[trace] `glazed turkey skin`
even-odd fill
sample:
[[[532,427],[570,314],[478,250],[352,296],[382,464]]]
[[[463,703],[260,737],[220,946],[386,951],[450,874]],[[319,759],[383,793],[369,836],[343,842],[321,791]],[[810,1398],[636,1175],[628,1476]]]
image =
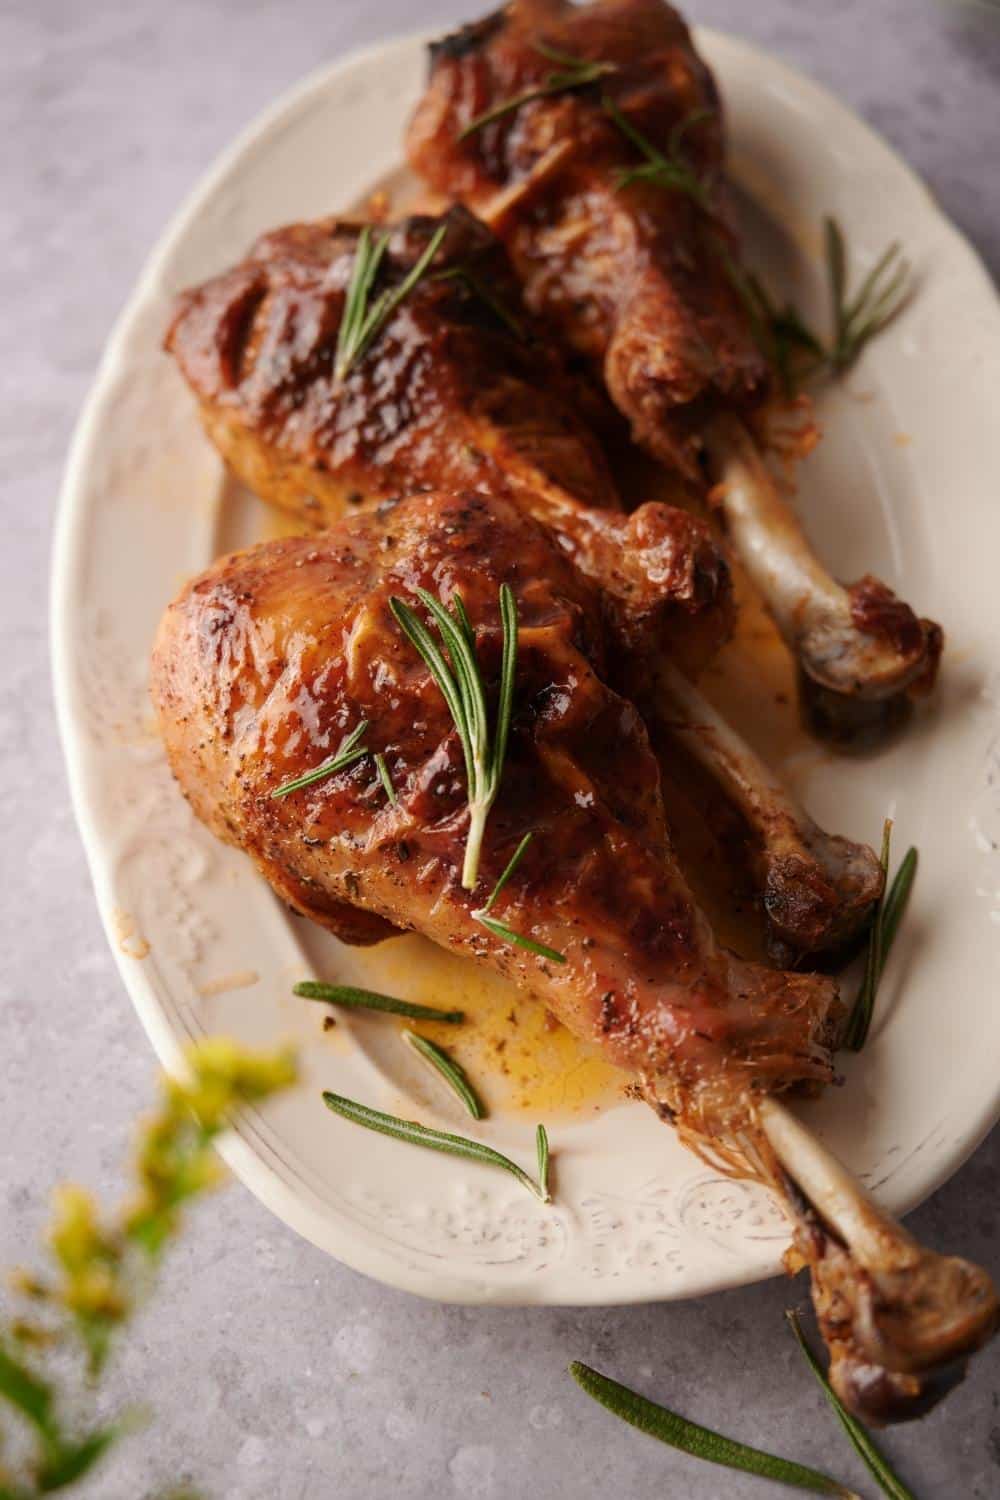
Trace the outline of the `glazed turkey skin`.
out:
[[[539,525],[508,500],[430,493],[383,507],[317,536],[279,540],[223,559],[185,588],[163,618],[152,661],[152,694],[171,765],[195,812],[220,836],[246,850],[282,899],[350,942],[371,942],[408,928],[498,971],[535,994],[574,1032],[598,1042],[612,1061],[639,1077],[649,1097],[691,1133],[729,1144],[746,1124],[755,1092],[828,1081],[837,988],[819,976],[781,973],[743,962],[718,947],[671,854],[657,768],[639,712],[608,685],[609,636],[595,592]],[[499,796],[487,822],[478,887],[466,892],[459,882],[469,815],[462,749],[441,693],[389,608],[393,595],[414,604],[420,586],[447,601],[459,592],[475,629],[478,660],[495,693],[501,649],[498,591],[505,582],[513,589],[520,622],[513,724]],[[274,791],[328,759],[362,720],[368,723],[365,746],[384,755],[398,802],[390,802],[370,756],[297,792],[275,799]],[[511,929],[565,956],[557,963],[489,933],[474,917],[526,833],[533,841],[493,911]]]

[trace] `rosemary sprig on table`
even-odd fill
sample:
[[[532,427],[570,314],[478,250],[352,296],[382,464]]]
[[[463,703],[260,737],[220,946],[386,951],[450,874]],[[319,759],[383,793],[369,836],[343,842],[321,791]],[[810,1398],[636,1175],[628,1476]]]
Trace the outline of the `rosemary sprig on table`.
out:
[[[845,1407],[830,1384],[804,1335],[796,1311],[788,1310],[786,1317],[802,1353],[853,1446],[873,1477],[889,1500],[917,1500],[914,1495],[893,1470],[888,1461],[875,1445],[866,1429]]]
[[[817,1494],[839,1497],[843,1500],[859,1500],[857,1494],[838,1481],[814,1469],[749,1446],[688,1420],[667,1408],[651,1401],[581,1362],[575,1361],[569,1367],[570,1373],[584,1391],[618,1417],[670,1446],[709,1462],[750,1473]]]
[[[477,1120],[484,1118],[484,1108],[462,1067],[441,1048],[427,1038],[411,1031],[404,1031],[403,1036],[408,1045],[440,1075],[465,1106],[472,1117]]]
[[[372,1010],[399,1015],[407,1018],[452,1024],[462,1024],[465,1019],[464,1012],[457,1010],[445,1011],[354,986],[330,984],[318,981],[300,981],[293,986],[293,993],[300,997],[340,1006]]]
[[[395,287],[386,289],[372,302],[372,290],[390,238],[389,231],[383,231],[373,238],[370,226],[365,225],[360,233],[337,340],[334,368],[335,381],[341,382],[374,341],[384,325],[426,273],[447,232],[447,226],[441,225],[434,233],[420,257],[402,281]]]
[[[794,304],[777,305],[758,278],[747,273],[738,286],[752,316],[759,341],[774,365],[786,394],[793,395],[807,380],[824,373],[834,377],[845,374],[856,362],[867,345],[896,318],[913,294],[909,263],[903,258],[900,244],[896,241],[885,250],[853,296],[848,293],[847,251],[843,233],[835,218],[824,219],[825,263],[833,329],[829,343],[809,327]]]
[[[523,857],[534,834],[530,832],[524,835],[517,848],[495,885],[484,906],[472,912],[472,917],[494,935],[519,946],[537,955],[558,963],[566,963],[566,955],[531,938],[516,932],[500,920],[490,915],[491,908]]]
[[[330,1110],[354,1123],[403,1141],[483,1164],[501,1168],[509,1173],[545,1204],[551,1200],[545,1183],[536,1184],[524,1170],[509,1158],[483,1143],[401,1119],[325,1090],[322,1098]]]
[[[649,182],[669,190],[682,192],[704,209],[710,208],[708,193],[681,149],[685,134],[695,125],[714,114],[708,109],[694,110],[674,126],[669,135],[667,153],[663,153],[634,125],[609,96],[602,98],[602,106],[621,132],[644,156],[642,165],[619,169],[616,178],[616,190],[620,191],[637,181]]]
[[[475,888],[486,821],[499,790],[510,727],[517,653],[518,627],[516,601],[509,585],[503,584],[499,594],[503,639],[500,688],[495,726],[491,737],[485,684],[476,653],[474,632],[459,593],[453,594],[451,610],[422,588],[416,594],[433,619],[448,657],[410,606],[394,595],[390,600],[391,612],[421,656],[442,693],[460,737],[466,767],[469,822],[462,873],[462,886],[469,891]]]
[[[558,65],[542,82],[493,105],[470,121],[459,134],[458,140],[463,141],[488,125],[519,109],[523,105],[535,99],[573,91],[591,85],[615,71],[615,65],[607,62],[582,59],[554,48],[539,40],[532,43],[533,49],[548,60]]]
[[[270,795],[274,799],[279,799],[340,771],[371,753],[360,744],[369,726],[368,720],[362,720],[344,740],[333,757],[312,770],[286,783],[272,791]]]
[[[910,846],[890,885],[888,878],[892,824],[891,819],[886,819],[883,828],[880,862],[887,885],[876,909],[869,934],[864,975],[845,1029],[843,1044],[853,1051],[861,1051],[868,1036],[874,1012],[878,986],[905,910],[916,874],[918,859],[917,850]]]

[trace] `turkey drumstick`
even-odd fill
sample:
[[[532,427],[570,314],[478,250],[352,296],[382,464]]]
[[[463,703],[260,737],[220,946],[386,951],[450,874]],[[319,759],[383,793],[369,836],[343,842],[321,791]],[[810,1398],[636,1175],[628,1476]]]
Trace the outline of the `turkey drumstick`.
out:
[[[773,1164],[765,1096],[797,1087],[816,1088],[831,1079],[830,1044],[841,1012],[832,980],[746,964],[720,948],[671,856],[655,765],[638,712],[607,685],[608,633],[598,594],[544,529],[507,498],[429,493],[353,518],[324,534],[272,542],[220,561],[186,588],[165,615],[153,654],[152,691],[171,764],[195,811],[221,836],[245,849],[284,900],[351,941],[371,941],[405,927],[488,965],[537,995],[572,1031],[599,1042],[610,1059],[636,1076],[649,1103],[675,1122],[684,1139],[734,1172],[755,1171],[785,1188],[783,1172]],[[421,587],[452,606],[460,595],[483,678],[495,684],[500,658],[499,590],[512,589],[519,623],[512,723],[499,794],[486,825],[479,884],[471,893],[460,883],[469,818],[467,773],[452,717],[437,684],[397,622],[393,599],[414,601]],[[289,781],[318,767],[363,723],[368,755],[279,798]],[[534,839],[493,909],[509,937],[483,927],[476,915],[514,850],[528,832]],[[924,1302],[909,1304],[905,1284],[893,1310],[895,1342],[916,1348],[928,1315]],[[846,1294],[865,1307],[871,1272],[844,1246],[839,1274]],[[821,1275],[821,1240],[799,1235],[800,1248]],[[859,1346],[872,1366],[879,1358],[859,1317]],[[372,761],[382,753],[395,793],[390,799]],[[777,1150],[787,1174],[796,1178],[795,1151]],[[801,1173],[808,1198],[822,1200],[815,1177]],[[871,1383],[850,1388],[860,1410]],[[516,935],[544,948],[527,952]]]
[[[660,663],[695,674],[732,628],[732,597],[728,570],[704,523],[675,507],[649,502],[625,516],[612,478],[565,370],[530,332],[504,252],[489,231],[458,207],[440,219],[416,217],[393,227],[381,267],[388,286],[399,284],[440,229],[445,231],[432,267],[346,379],[336,380],[333,355],[361,229],[335,220],[289,226],[266,235],[243,263],[180,297],[167,342],[198,398],[205,427],[233,469],[263,497],[319,524],[424,486],[486,489],[507,494],[559,536],[562,549],[599,587],[631,694],[670,731],[677,725],[676,704],[664,715],[656,702]],[[865,924],[880,888],[881,872],[872,850],[823,835],[805,815],[792,810],[772,775],[746,754],[740,758],[738,809],[750,822],[764,914],[779,939],[802,953],[843,941]],[[732,802],[732,755],[707,766]],[[804,893],[797,901],[778,895],[791,876],[793,846]],[[477,289],[489,281],[490,302]]]
[[[494,227],[507,246],[528,306],[562,342],[595,368],[641,446],[691,479],[700,479],[706,456],[732,542],[763,594],[808,684],[816,684],[825,720],[836,726],[838,700],[899,704],[905,694],[931,686],[941,648],[941,633],[871,577],[845,589],[822,567],[761,465],[746,427],[769,396],[769,368],[756,343],[731,227],[726,219],[721,106],[715,85],[679,15],[661,0],[601,0],[579,7],[562,0],[513,0],[507,7],[431,47],[431,80],[409,128],[409,161],[436,191],[464,202]]]

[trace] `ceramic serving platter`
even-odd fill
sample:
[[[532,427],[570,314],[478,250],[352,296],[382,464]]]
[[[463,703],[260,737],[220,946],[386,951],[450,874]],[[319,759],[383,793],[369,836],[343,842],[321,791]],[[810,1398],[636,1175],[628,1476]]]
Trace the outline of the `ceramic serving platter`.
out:
[[[274,523],[262,505],[231,482],[199,428],[192,399],[160,347],[174,293],[237,260],[261,230],[342,209],[382,182],[405,194],[400,136],[424,78],[424,40],[406,37],[340,62],[303,83],[252,127],[209,174],[155,250],[110,342],[73,444],[61,504],[54,564],[54,660],[60,721],[77,813],[104,922],[129,992],[160,1060],[173,1067],[189,1039],[220,1031],[257,1046],[291,1037],[301,1051],[302,1079],[297,1089],[239,1120],[224,1150],[235,1172],[280,1217],[337,1258],[384,1281],[428,1296],[469,1302],[598,1303],[693,1296],[777,1272],[788,1234],[781,1213],[763,1191],[716,1177],[616,1083],[600,1061],[548,1027],[531,1004],[412,937],[355,953],[286,912],[241,854],[221,846],[195,821],[172,780],[152,725],[146,663],[157,619],[183,580],[224,550],[267,534]],[[922,863],[912,905],[881,991],[879,1022],[864,1056],[844,1063],[845,1084],[805,1110],[821,1133],[893,1209],[905,1210],[952,1174],[997,1117],[1000,1044],[1000,683],[994,663],[999,638],[1000,312],[982,265],[908,169],[865,125],[816,85],[734,38],[704,31],[698,38],[723,87],[750,263],[822,319],[821,216],[837,214],[862,273],[892,238],[903,241],[919,286],[911,307],[869,352],[847,384],[819,397],[825,439],[802,475],[800,501],[809,530],[842,578],[874,570],[948,628],[942,690],[905,739],[875,759],[839,761],[803,745],[753,669],[729,671],[728,706],[750,737],[778,759],[819,820],[853,836],[876,840],[885,813],[896,816],[897,848],[918,844]],[[290,995],[296,978],[338,978],[425,999],[466,1003],[476,1020],[460,1046],[493,1108],[471,1132],[530,1166],[535,1119],[545,1118],[553,1145],[555,1202],[545,1207],[503,1174],[397,1143],[330,1116],[319,1099],[323,1087],[447,1129],[468,1128],[431,1076],[413,1070],[394,1021],[342,1019],[325,1031],[319,1010]]]

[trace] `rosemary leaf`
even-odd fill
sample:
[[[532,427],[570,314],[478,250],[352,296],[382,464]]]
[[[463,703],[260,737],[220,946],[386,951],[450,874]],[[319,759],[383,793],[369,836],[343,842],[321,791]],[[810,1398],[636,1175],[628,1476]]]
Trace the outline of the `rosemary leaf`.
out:
[[[484,1116],[483,1106],[461,1066],[436,1044],[412,1031],[406,1030],[403,1034],[408,1045],[430,1064],[444,1079],[464,1104],[473,1118],[480,1121]]]
[[[859,1500],[858,1496],[841,1483],[814,1469],[746,1445],[686,1419],[671,1410],[649,1400],[581,1362],[574,1362],[568,1367],[572,1376],[586,1393],[620,1418],[666,1444],[703,1460],[750,1473],[817,1494],[839,1497],[843,1500]]]
[[[386,231],[373,241],[367,224],[359,236],[351,278],[345,298],[345,306],[338,334],[334,368],[335,381],[341,382],[372,344],[385,324],[426,273],[447,232],[447,225],[439,226],[416,263],[397,286],[385,290],[374,302],[370,302],[373,285],[390,237]]]
[[[334,985],[317,981],[303,981],[294,985],[293,993],[300,997],[346,1007],[361,1008],[400,1015],[408,1018],[452,1024],[461,1024],[465,1019],[464,1012],[457,1010],[445,1011],[360,988],[344,985]]]
[[[456,265],[437,273],[433,280],[440,281],[455,280],[461,283],[489,309],[497,320],[520,342],[525,343],[529,341],[525,328],[505,303],[490,290],[483,281],[464,265]]]
[[[302,789],[343,769],[370,753],[358,744],[368,729],[368,721],[362,720],[345,739],[333,757],[312,770],[272,791],[270,796],[274,799],[282,798],[297,790]]]
[[[324,1091],[323,1099],[329,1109],[352,1122],[403,1141],[507,1171],[544,1203],[550,1201],[546,1191],[537,1185],[523,1169],[507,1157],[480,1142],[434,1129],[387,1114],[355,1101]]]
[[[543,82],[495,104],[475,117],[459,134],[458,141],[463,141],[488,125],[516,111],[523,105],[536,99],[573,91],[593,84],[616,70],[614,64],[598,60],[594,61],[579,58],[551,47],[541,41],[532,42],[533,49],[548,60],[558,64],[558,68],[548,74]]]
[[[466,769],[469,822],[462,872],[462,886],[469,891],[475,888],[486,821],[499,790],[510,730],[517,655],[518,625],[516,601],[508,583],[500,586],[499,602],[503,636],[500,690],[492,742],[490,735],[486,688],[476,653],[474,632],[460,595],[454,594],[450,609],[422,588],[416,594],[436,624],[441,646],[408,604],[394,595],[389,601],[394,617],[423,660],[444,697],[461,742]]]
[[[788,1310],[786,1317],[802,1353],[853,1446],[873,1477],[889,1500],[917,1500],[914,1495],[893,1470],[888,1461],[877,1448],[866,1429],[845,1407],[831,1386],[804,1335],[797,1314],[792,1310]]]
[[[491,908],[521,860],[533,836],[530,830],[521,840],[515,852],[502,873],[483,907],[472,912],[473,918],[495,935],[538,955],[559,963],[566,963],[565,955],[531,938],[515,932],[506,924],[490,915]]]
[[[548,1185],[549,1161],[549,1143],[545,1124],[539,1123],[536,1130],[536,1147],[539,1184],[544,1201],[548,1201],[550,1196]]]
[[[705,210],[710,206],[705,188],[681,150],[684,135],[696,124],[712,115],[712,110],[702,109],[693,111],[678,123],[670,133],[667,154],[660,152],[628,118],[610,97],[605,96],[602,101],[604,109],[624,136],[641,152],[645,160],[641,166],[622,169],[618,172],[615,187],[620,191],[636,181],[649,181],[668,190],[683,192]]]
[[[916,874],[918,862],[917,850],[911,845],[878,905],[869,934],[864,975],[845,1030],[844,1043],[851,1050],[860,1051],[866,1042],[874,1013],[878,987],[907,904]],[[892,825],[891,820],[885,820],[880,863],[887,881]]]
[[[398,798],[387,765],[384,754],[378,752],[373,756],[378,776],[385,791],[390,804],[394,806],[398,806]]]

